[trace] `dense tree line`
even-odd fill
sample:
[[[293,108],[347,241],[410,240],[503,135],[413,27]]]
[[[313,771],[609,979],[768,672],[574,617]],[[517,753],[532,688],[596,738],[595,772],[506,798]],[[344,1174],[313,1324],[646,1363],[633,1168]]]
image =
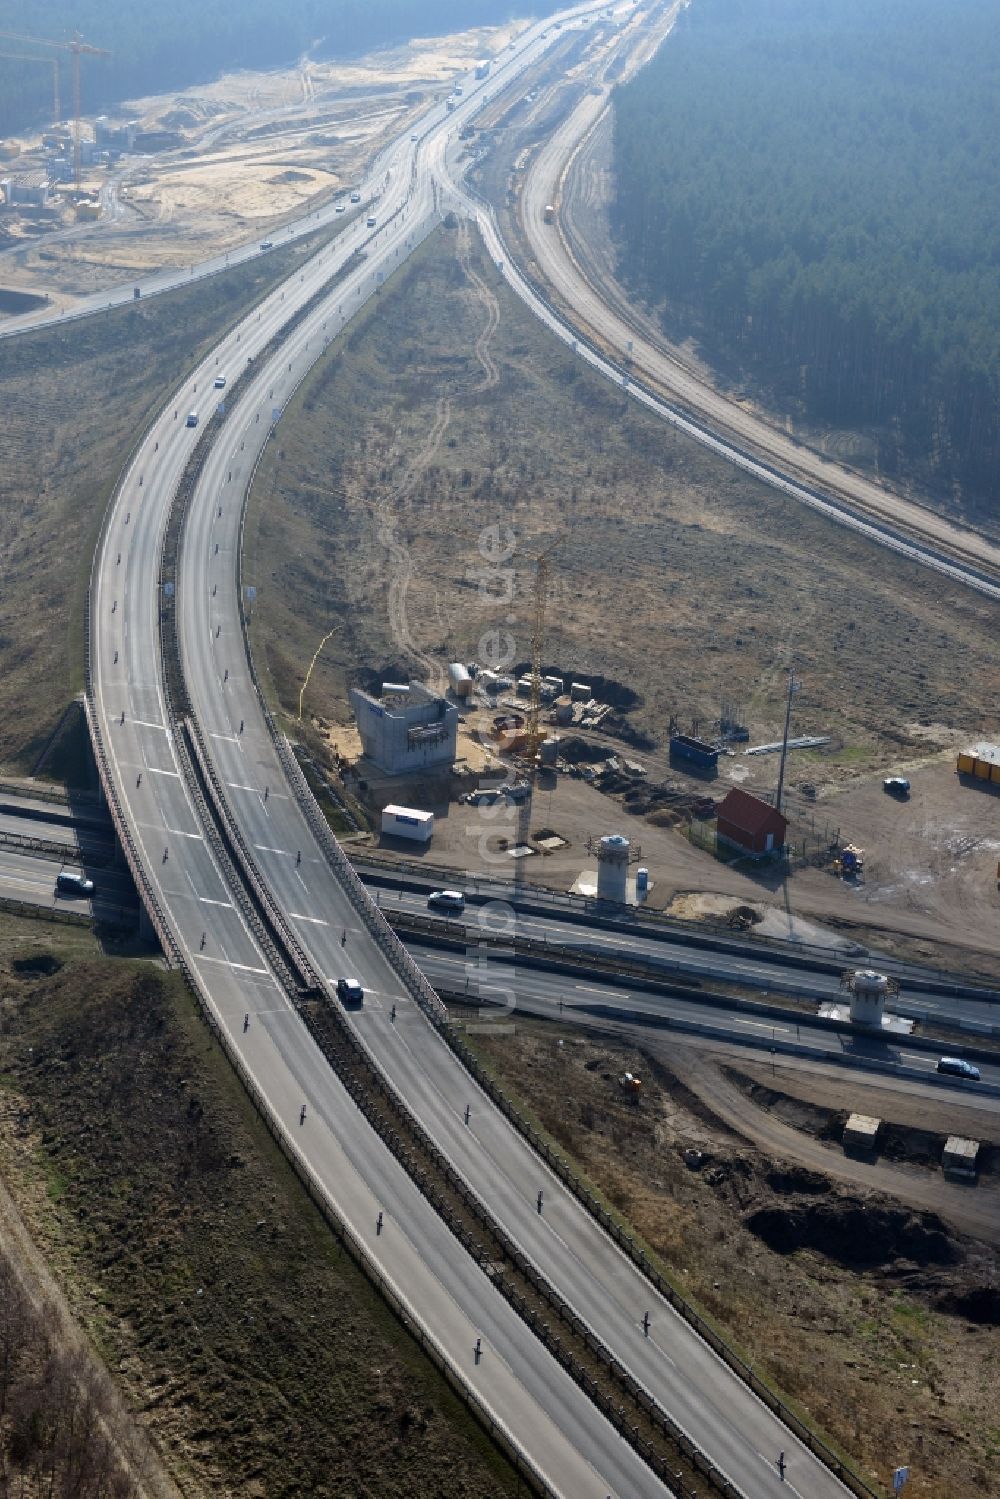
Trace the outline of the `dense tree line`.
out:
[[[670,331],[699,335],[708,353],[750,373],[819,423],[874,429],[883,473],[919,470],[944,499],[959,489],[967,504],[989,504],[1000,460],[1000,8],[990,0],[716,0],[694,0],[651,65],[616,93],[614,157],[617,181],[615,224],[624,271],[664,312]]]
[[[82,70],[84,108],[88,111],[107,108],[124,98],[202,83],[230,68],[271,68],[292,63],[308,49],[319,58],[347,56],[419,35],[433,35],[506,20],[510,15],[544,13],[555,8],[555,0],[535,5],[509,0],[234,0],[206,5],[200,0],[35,0],[28,6],[0,0],[0,31],[63,40],[78,28],[85,41],[113,52],[111,59],[87,58]],[[0,57],[0,132],[12,132],[51,114],[52,78],[51,67]],[[0,51],[26,53],[32,49],[23,43],[0,39]],[[70,98],[68,69],[64,69],[63,96]]]

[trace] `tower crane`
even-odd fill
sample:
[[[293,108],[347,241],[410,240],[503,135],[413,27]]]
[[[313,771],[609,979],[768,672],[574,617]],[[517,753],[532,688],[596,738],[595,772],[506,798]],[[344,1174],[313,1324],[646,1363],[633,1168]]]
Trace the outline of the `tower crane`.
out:
[[[542,732],[539,726],[541,703],[541,676],[544,642],[550,556],[564,539],[561,533],[535,558],[534,606],[532,636],[531,687],[526,743],[532,764],[542,737]]]
[[[69,52],[72,60],[72,76],[74,119],[74,159],[76,188],[79,193],[81,182],[81,105],[80,60],[82,55],[110,57],[111,52],[84,42],[78,31],[74,31],[72,38],[67,42],[4,31],[0,31],[0,38]]]

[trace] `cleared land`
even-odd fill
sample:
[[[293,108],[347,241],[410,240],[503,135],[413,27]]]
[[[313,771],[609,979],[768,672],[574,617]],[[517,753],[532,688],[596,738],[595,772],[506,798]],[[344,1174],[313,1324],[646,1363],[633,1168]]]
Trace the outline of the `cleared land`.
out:
[[[477,1496],[516,1493],[517,1481],[336,1242],[254,1113],[181,983],[149,964],[101,960],[90,940],[4,919],[0,931],[0,991],[5,1042],[0,1088],[0,1166],[36,1244],[42,1249],[75,1312],[186,1495],[329,1496]]]
[[[682,1082],[683,1071],[625,1041],[599,1040],[521,1019],[515,1036],[469,1037],[495,1074],[636,1230],[678,1287],[708,1314],[762,1374],[780,1387],[839,1444],[887,1482],[897,1462],[913,1464],[909,1492],[923,1499],[946,1499],[979,1488],[987,1492],[1000,1443],[1000,1407],[996,1384],[996,1251],[955,1233],[936,1215],[909,1210],[873,1190],[836,1185],[825,1175],[762,1153],[727,1128]],[[643,1104],[632,1106],[617,1084],[626,1069],[644,1079]],[[687,1149],[701,1153],[695,1167],[684,1163]]]
[[[422,39],[344,62],[302,61],[300,65],[271,72],[239,71],[187,90],[127,101],[121,115],[137,120],[141,130],[177,140],[173,150],[126,157],[110,171],[95,169],[85,185],[101,198],[100,222],[74,224],[72,206],[64,201],[47,219],[0,211],[0,287],[49,297],[54,305],[71,308],[76,298],[164,266],[185,266],[237,246],[353,186],[379,148],[475,61],[502,49],[523,22]],[[38,138],[19,143],[27,153],[39,152]]]
[[[172,387],[239,314],[308,255],[315,244],[305,241],[201,284],[62,328],[31,333],[0,344],[0,396],[5,414],[0,442],[0,677],[4,684],[4,711],[0,727],[0,767],[30,773],[73,696],[83,688],[84,609],[93,553],[107,500],[138,432]]]
[[[925,924],[978,943],[990,934],[996,894],[993,844],[1000,841],[1000,800],[959,787],[942,752],[962,738],[994,734],[1000,659],[994,607],[829,526],[647,417],[550,341],[524,313],[465,230],[444,230],[382,290],[379,307],[332,347],[292,403],[257,475],[247,534],[245,577],[259,588],[253,629],[256,661],[271,695],[294,719],[310,660],[330,630],[309,680],[305,711],[322,725],[347,723],[347,685],[409,675],[440,684],[448,660],[480,658],[492,631],[508,633],[514,662],[529,659],[534,556],[561,537],[552,559],[545,664],[583,681],[598,675],[627,686],[641,698],[628,719],[658,747],[640,756],[653,778],[667,774],[665,743],[670,715],[711,723],[723,697],[742,704],[756,743],[780,737],[787,666],[794,662],[805,686],[796,701],[795,732],[833,734],[830,750],[791,758],[790,784],[816,788],[818,818],[869,847],[870,886],[851,892],[827,875],[808,870],[779,892],[797,908],[919,932]],[[776,896],[773,886],[729,870],[642,818],[625,826],[657,851],[662,896],[687,888]],[[532,819],[568,836],[576,846],[531,877],[575,877],[586,837],[622,825],[622,806],[563,783]],[[456,814],[431,856],[471,865],[478,832]],[[719,782],[774,787],[776,760],[726,760]],[[883,797],[877,776],[903,767],[914,780],[914,800],[904,808]],[[483,559],[496,527],[513,532],[517,554],[498,568]]]

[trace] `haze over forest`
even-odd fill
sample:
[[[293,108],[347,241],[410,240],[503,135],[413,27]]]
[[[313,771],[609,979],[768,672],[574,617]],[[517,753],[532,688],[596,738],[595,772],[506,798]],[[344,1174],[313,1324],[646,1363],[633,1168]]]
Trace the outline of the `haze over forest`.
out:
[[[820,427],[867,429],[884,477],[915,476],[947,504],[956,494],[965,509],[994,512],[1000,450],[1000,9],[979,0],[763,0],[694,0],[652,63],[616,95],[617,240],[626,273],[654,303],[662,304],[674,336],[696,335],[708,356],[765,387],[772,405],[799,411]]]

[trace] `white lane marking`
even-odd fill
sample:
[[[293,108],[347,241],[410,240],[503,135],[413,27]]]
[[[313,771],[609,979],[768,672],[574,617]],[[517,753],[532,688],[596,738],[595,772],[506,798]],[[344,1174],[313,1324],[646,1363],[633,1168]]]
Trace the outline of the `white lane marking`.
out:
[[[265,845],[254,844],[254,847],[259,851],[280,855],[285,855],[289,852],[287,850]]]
[[[132,724],[159,730],[169,735],[169,730],[165,724],[132,718],[131,720]]]
[[[227,782],[226,785],[232,789],[238,789],[256,794],[258,788],[242,783],[237,783]]]
[[[771,1032],[774,1034],[789,1034],[788,1027],[776,1026],[766,1023],[748,1020],[735,1017],[730,1017],[726,1023],[736,1024]]]
[[[242,964],[226,959],[213,957],[200,953],[193,953],[195,961],[215,963],[232,969],[255,974],[268,974],[268,970],[265,968]]]
[[[164,830],[172,836],[179,836],[199,841],[203,841],[201,834],[172,828],[166,825]]]
[[[231,743],[238,743],[238,738],[234,735],[227,735],[210,731],[209,733],[209,737]]]
[[[180,779],[180,774],[178,771],[148,767],[148,773],[158,775],[166,776]]]
[[[300,913],[289,912],[291,919],[303,921],[314,924],[320,925],[325,927],[329,926],[329,922],[322,919]]]
[[[202,903],[229,909],[233,908],[232,903],[227,901],[219,900],[202,896],[198,896],[198,900]]]
[[[607,996],[609,991],[607,987],[600,988],[578,984],[573,987],[579,991],[588,992],[604,996]]]

